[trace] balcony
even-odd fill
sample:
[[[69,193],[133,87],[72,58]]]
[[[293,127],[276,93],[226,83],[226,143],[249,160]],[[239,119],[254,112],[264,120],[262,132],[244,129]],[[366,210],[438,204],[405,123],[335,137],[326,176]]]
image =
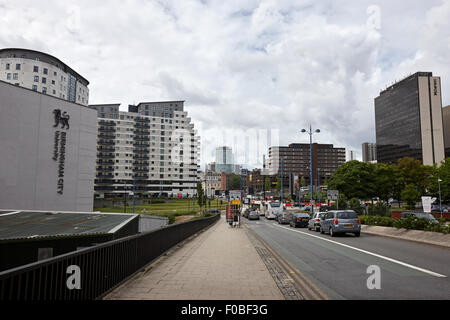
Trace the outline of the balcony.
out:
[[[144,179],[148,179],[149,177],[149,175],[147,174],[142,174],[138,175],[135,175],[135,179],[140,179],[140,180]]]
[[[133,172],[139,172],[148,173],[148,169],[139,168],[135,168],[134,167]]]
[[[115,148],[113,147],[105,147],[99,146],[101,147],[97,147],[97,151],[106,152],[114,152],[115,150]]]
[[[110,178],[110,179],[114,177],[114,175],[112,174],[105,174],[99,173],[95,176],[98,178]]]
[[[142,123],[135,123],[135,128],[148,129],[150,129],[150,125]]]
[[[134,164],[132,165],[137,166],[149,166],[149,162],[141,161],[136,161],[132,163]]]
[[[102,126],[98,128],[99,132],[114,132],[116,131],[114,127],[106,127]]]
[[[147,154],[149,153],[148,149],[146,150],[142,150],[140,149],[136,150],[136,149],[132,151],[135,153],[142,154]]]
[[[110,164],[114,164],[114,161],[110,160],[100,160],[102,159],[96,161],[96,163],[101,165],[102,164],[106,165]]]
[[[104,154],[100,153],[96,156],[99,158],[106,159],[114,159],[115,157],[115,155],[113,154]]]
[[[150,131],[149,130],[137,129],[133,131],[135,135],[149,135],[150,133]]]
[[[135,119],[136,122],[142,122],[140,123],[145,122],[149,122],[151,121],[147,118],[138,117],[136,118]]]
[[[102,133],[98,135],[99,138],[104,139],[115,139],[115,135],[111,134],[106,134]]]
[[[97,144],[102,145],[115,145],[115,142],[110,140],[99,140],[98,139]]]
[[[114,167],[98,167],[97,166],[96,171],[108,172],[112,172],[114,171]]]
[[[151,159],[147,156],[140,155],[138,154],[139,155],[135,155],[134,154],[133,159],[138,160],[147,160]]]
[[[148,137],[143,137],[135,136],[134,139],[136,141],[150,141],[150,138]]]
[[[100,124],[98,125],[105,126],[116,126],[116,123],[113,121],[100,120],[98,123]]]
[[[139,142],[135,141],[137,142],[133,142],[133,146],[136,147],[142,148],[143,147],[148,148],[150,145],[150,143],[146,142]]]

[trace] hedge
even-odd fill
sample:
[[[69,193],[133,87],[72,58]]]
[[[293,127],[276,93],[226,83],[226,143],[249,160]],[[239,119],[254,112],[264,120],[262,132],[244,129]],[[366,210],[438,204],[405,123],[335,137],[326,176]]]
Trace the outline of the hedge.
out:
[[[375,216],[360,216],[361,224],[372,225],[377,226],[394,227],[400,229],[420,230],[427,231],[438,232],[446,234],[450,234],[450,225],[445,225],[445,223],[433,223],[428,220],[424,218],[410,217],[403,219],[394,219],[389,217]]]

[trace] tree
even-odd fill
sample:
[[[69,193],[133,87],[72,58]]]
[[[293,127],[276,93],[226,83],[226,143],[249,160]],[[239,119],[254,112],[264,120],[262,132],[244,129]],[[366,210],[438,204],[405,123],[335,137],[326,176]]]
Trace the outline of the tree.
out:
[[[266,177],[265,180],[265,191],[269,191],[271,190],[271,186],[269,177]]]
[[[339,167],[331,177],[329,183],[328,189],[338,190],[339,192],[347,197],[355,197],[362,200],[371,199],[376,196],[375,183],[374,184],[375,174],[374,165],[369,163],[354,161],[349,161]]]
[[[399,171],[396,169],[396,165],[390,164],[379,163],[375,165],[374,170],[374,177],[375,195],[388,204],[390,198],[396,199],[400,199],[400,194],[404,187]]]
[[[201,182],[197,182],[197,200],[200,207],[204,206],[203,205],[204,199],[204,194]]]
[[[412,210],[415,206],[416,202],[420,201],[421,195],[421,193],[417,190],[415,185],[411,184],[406,184],[405,189],[401,192],[401,196],[402,200],[406,201],[408,205]]]
[[[279,191],[281,190],[281,177],[278,177],[277,179],[276,190]]]
[[[398,160],[397,169],[400,176],[405,187],[409,184],[414,185],[418,191],[422,194],[426,194],[427,190],[430,185],[430,179],[432,175],[433,170],[433,166],[427,166],[423,165],[420,161],[410,157],[405,157]]]
[[[233,175],[229,184],[229,189],[232,190],[240,190],[241,188],[241,177],[238,175]]]

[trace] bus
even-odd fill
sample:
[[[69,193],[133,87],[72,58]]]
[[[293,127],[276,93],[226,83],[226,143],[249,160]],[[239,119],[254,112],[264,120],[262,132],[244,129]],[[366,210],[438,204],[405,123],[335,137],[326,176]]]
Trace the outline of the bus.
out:
[[[277,202],[269,202],[267,207],[266,216],[267,219],[276,219],[277,215],[283,212],[283,207],[280,202],[276,201]]]

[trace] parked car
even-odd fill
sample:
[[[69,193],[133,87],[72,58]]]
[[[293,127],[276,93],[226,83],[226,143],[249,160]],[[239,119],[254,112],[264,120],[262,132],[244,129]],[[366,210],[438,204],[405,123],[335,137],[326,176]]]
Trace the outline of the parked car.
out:
[[[249,220],[258,220],[260,219],[258,211],[254,210],[253,210],[249,212],[248,217]]]
[[[338,210],[325,213],[324,219],[320,221],[320,229],[321,233],[329,233],[333,237],[338,234],[353,233],[357,237],[359,237],[361,228],[360,220],[356,212],[352,210]]]
[[[245,209],[242,215],[244,218],[248,218],[249,217],[249,213],[252,211],[254,211],[254,209],[252,208],[248,208],[246,209]]]
[[[431,212],[436,213],[440,213],[441,211],[440,207],[437,203],[436,205],[432,205],[431,210]],[[450,209],[447,205],[442,205],[442,213],[448,213]]]
[[[401,219],[406,219],[404,218],[411,217],[424,218],[430,221],[430,222],[439,224],[439,222],[433,215],[429,213],[411,212],[402,212],[401,217]]]
[[[288,220],[289,213],[285,212],[284,212],[277,214],[277,218],[276,218],[279,224],[288,224],[289,222],[289,218]]]
[[[288,217],[290,226],[295,227],[307,227],[309,222],[311,218],[309,214],[307,213],[297,212],[296,212],[289,214],[289,216]]]
[[[301,207],[300,208],[301,211],[306,211],[311,212],[311,206],[303,206]]]
[[[324,217],[326,213],[325,212],[321,212],[319,213],[315,213],[308,223],[308,229],[310,230],[314,230],[317,232],[321,231],[320,230],[320,222]]]

